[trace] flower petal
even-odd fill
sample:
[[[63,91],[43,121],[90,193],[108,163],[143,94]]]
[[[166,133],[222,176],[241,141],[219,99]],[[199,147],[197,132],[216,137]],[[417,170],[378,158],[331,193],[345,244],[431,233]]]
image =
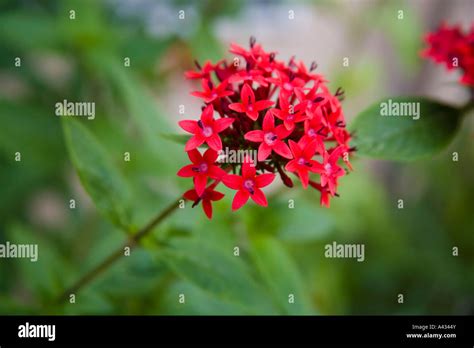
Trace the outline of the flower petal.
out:
[[[215,163],[215,162],[218,157],[218,152],[210,148],[208,149],[207,149],[203,156],[203,160],[209,164],[211,164]]]
[[[192,177],[196,175],[196,172],[191,169],[195,166],[193,165],[187,165],[183,167],[177,172],[177,175],[180,177]]]
[[[239,190],[241,188],[242,184],[242,177],[238,175],[232,174],[228,174],[221,178],[224,185],[230,188],[235,190]]]
[[[298,167],[297,162],[296,160],[292,160],[286,164],[285,169],[286,170],[290,172],[294,172],[296,171]]]
[[[204,211],[206,215],[209,219],[212,219],[212,205],[210,200],[204,199],[202,202],[202,206]]]
[[[199,127],[197,123],[197,121],[191,120],[183,120],[178,122],[179,126],[184,130],[189,133],[195,134],[199,129]]]
[[[266,173],[256,176],[255,181],[257,187],[259,188],[267,186],[272,183],[275,178],[275,174],[271,173]]]
[[[203,158],[201,154],[198,149],[194,149],[187,152],[188,156],[192,163],[197,164],[199,164],[201,161],[202,163]]]
[[[289,146],[294,157],[295,158],[297,158],[301,157],[302,152],[298,144],[295,142],[291,140],[289,140]]]
[[[199,197],[194,189],[192,189],[187,191],[183,194],[183,196],[184,198],[191,201],[195,201],[199,199]]]
[[[247,192],[249,191],[243,191],[239,190],[235,195],[232,204],[232,210],[234,211],[239,209],[248,201],[250,194]]]
[[[253,104],[255,103],[255,97],[254,93],[252,89],[248,84],[244,84],[241,91],[241,96],[242,102],[244,105]]]
[[[249,141],[254,142],[262,142],[263,140],[263,131],[261,130],[255,130],[253,131],[249,131],[249,132],[245,134],[244,138]]]
[[[191,138],[188,141],[185,146],[185,151],[189,151],[194,149],[198,147],[205,142],[205,138],[199,135],[196,135]]]
[[[273,131],[274,127],[274,117],[271,111],[267,111],[264,118],[262,128],[265,131]]]
[[[308,186],[309,181],[309,177],[308,170],[300,168],[296,170],[299,176],[302,183],[304,189],[305,187],[305,190]]]
[[[232,103],[228,105],[229,109],[230,109],[239,113],[244,113],[246,108],[245,107],[242,103]]]
[[[249,178],[253,179],[255,177],[256,171],[255,165],[248,159],[246,159],[242,165],[242,177],[245,178]]]
[[[270,107],[270,106],[274,105],[274,102],[270,100],[262,100],[255,102],[254,107],[257,111],[260,111]]]
[[[264,142],[262,142],[259,147],[258,152],[258,161],[262,161],[266,160],[271,153],[273,149]]]
[[[213,201],[217,201],[221,200],[224,196],[224,194],[220,192],[216,191],[212,191],[211,193],[210,191],[210,200]]]
[[[313,157],[315,153],[318,146],[318,144],[317,142],[313,140],[306,145],[303,151],[303,157],[307,159],[309,159]]]
[[[210,177],[214,179],[220,179],[226,175],[227,174],[225,170],[224,170],[218,166],[214,165],[213,165],[209,167],[208,172],[207,172]]]
[[[247,110],[246,113],[247,116],[254,121],[256,121],[257,120],[259,115],[257,111],[255,109],[252,111]]]
[[[221,118],[216,120],[215,120],[213,128],[216,133],[219,133],[228,128],[234,121],[234,119],[232,118]]]
[[[218,151],[222,150],[222,143],[221,139],[218,135],[214,133],[210,137],[206,138],[206,141],[210,148],[211,148],[216,151]]]
[[[194,183],[196,192],[200,197],[204,193],[207,183],[207,176],[205,175],[199,174],[194,177]]]
[[[281,156],[286,158],[288,159],[292,159],[293,157],[291,152],[288,146],[282,141],[278,141],[274,144],[273,149],[274,151]]]
[[[204,124],[212,124],[213,120],[214,108],[212,104],[209,104],[203,111],[201,115],[201,119]]]
[[[251,195],[252,200],[256,203],[261,206],[266,207],[268,204],[267,200],[262,190],[261,190],[257,188],[254,190],[254,194]]]

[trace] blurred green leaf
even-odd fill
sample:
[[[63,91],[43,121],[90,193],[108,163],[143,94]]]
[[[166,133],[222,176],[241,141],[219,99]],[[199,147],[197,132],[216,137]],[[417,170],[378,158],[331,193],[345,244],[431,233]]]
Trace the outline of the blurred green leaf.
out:
[[[76,120],[67,120],[63,119],[63,127],[68,148],[72,162],[84,187],[91,197],[100,212],[110,219],[114,224],[129,231],[130,221],[130,211],[127,207],[128,197],[129,195],[127,186],[120,172],[113,166],[108,155],[100,144],[88,130]]]
[[[460,110],[428,99],[417,97],[397,97],[383,100],[374,104],[358,115],[350,127],[355,133],[354,144],[357,148],[357,154],[383,159],[403,161],[415,160],[435,155],[448,145],[455,135],[459,125],[461,116]],[[391,105],[401,105],[401,103],[419,103],[419,119],[415,119],[411,116],[381,116],[382,105],[386,105],[390,113]]]
[[[260,276],[272,295],[274,301],[283,313],[292,315],[311,314],[311,305],[308,301],[309,297],[305,290],[306,288],[301,275],[296,265],[281,243],[271,237],[258,237],[252,242],[251,256],[255,264]],[[290,297],[292,294],[294,303],[290,303]]]
[[[173,247],[158,251],[157,256],[164,262],[179,276],[204,290],[221,301],[240,306],[243,313],[250,314],[273,314],[275,310],[263,289],[251,276],[249,268],[243,261],[241,257],[233,256],[232,249],[226,253],[208,244],[191,240],[180,240],[172,243]]]
[[[161,134],[160,134],[163,138],[179,144],[186,144],[190,137],[188,136],[190,135],[182,134],[175,134],[167,133],[163,133]]]
[[[146,144],[151,151],[156,154],[161,154],[155,159],[161,163],[163,169],[168,169],[175,168],[176,164],[176,154],[179,148],[179,145],[174,146],[160,137],[159,134],[170,132],[171,128],[165,117],[159,112],[157,104],[151,95],[149,91],[140,84],[137,78],[129,73],[126,68],[120,65],[118,61],[106,55],[99,55],[95,54],[91,56],[92,63],[96,64],[97,70],[103,70],[106,74],[107,78],[112,84],[117,91],[128,112],[142,135]],[[162,153],[164,148],[166,148],[166,152]]]

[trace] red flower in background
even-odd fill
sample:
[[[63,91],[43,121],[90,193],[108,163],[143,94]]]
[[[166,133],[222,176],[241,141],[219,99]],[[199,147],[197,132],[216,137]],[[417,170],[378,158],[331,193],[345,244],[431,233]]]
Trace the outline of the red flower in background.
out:
[[[215,100],[220,98],[234,94],[234,92],[226,89],[228,84],[228,80],[225,80],[215,88],[213,87],[212,83],[209,79],[203,78],[201,83],[202,85],[203,91],[196,91],[191,93],[191,95],[204,99],[204,103],[210,103]]]
[[[331,197],[337,197],[338,179],[347,173],[341,166],[345,165],[350,169],[349,154],[356,150],[348,145],[352,137],[347,130],[343,112],[340,102],[344,95],[340,88],[334,94],[329,90],[323,76],[315,73],[316,63],[312,63],[309,69],[301,62],[297,62],[292,58],[286,63],[276,59],[275,52],[267,52],[251,37],[249,50],[232,43],[230,52],[243,58],[244,64],[222,61],[215,64],[207,61],[202,67],[196,63],[197,70],[186,72],[187,79],[201,79],[202,90],[191,94],[203,99],[205,106],[200,119],[180,121],[179,126],[192,135],[185,147],[191,162],[179,170],[178,175],[182,177],[193,177],[195,188],[186,192],[183,197],[194,202],[193,207],[201,202],[207,217],[212,218],[212,202],[222,199],[223,194],[214,190],[221,183],[236,191],[232,204],[232,210],[238,210],[250,200],[261,206],[268,206],[268,201],[261,188],[271,185],[278,173],[284,185],[293,188],[293,182],[288,175],[293,174],[300,179],[304,188],[310,186],[319,191],[321,205],[329,207]],[[219,151],[255,151],[257,160],[254,164],[247,156],[243,164],[229,161],[216,163]],[[209,147],[203,155],[197,150],[201,146]],[[214,119],[214,110],[218,118]]]
[[[462,70],[462,76],[460,82],[470,86],[474,86],[474,24],[468,33],[464,33],[459,26],[455,26],[449,27],[446,23],[442,23],[437,31],[426,35],[425,40],[428,46],[422,53],[422,56],[430,58],[437,63],[445,65],[448,70],[458,69]]]

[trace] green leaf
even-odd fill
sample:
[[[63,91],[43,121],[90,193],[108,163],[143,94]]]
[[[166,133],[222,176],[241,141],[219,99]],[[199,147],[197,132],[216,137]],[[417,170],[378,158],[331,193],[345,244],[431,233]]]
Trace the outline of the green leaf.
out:
[[[269,290],[277,306],[286,314],[296,315],[307,314],[311,314],[311,305],[309,302],[309,297],[306,292],[302,277],[296,265],[281,243],[276,239],[269,237],[260,237],[253,241],[252,245],[251,256],[255,264],[261,278]],[[293,303],[290,303],[290,296],[293,295]]]
[[[114,224],[126,230],[129,230],[130,224],[130,211],[127,207],[127,203],[129,198],[129,192],[126,183],[118,169],[114,167],[108,155],[101,145],[96,139],[79,121],[63,119],[63,127],[68,150],[73,164],[85,189],[89,194],[100,212],[106,216]]]
[[[239,306],[242,312],[248,314],[274,314],[275,310],[263,289],[250,275],[250,270],[241,257],[233,256],[232,249],[220,250],[205,243],[189,240],[173,241],[173,247],[158,251],[158,257],[170,267],[177,275],[200,288],[217,299],[226,303]]]
[[[383,159],[402,161],[411,161],[435,155],[447,146],[456,134],[461,118],[461,110],[425,98],[415,97],[398,97],[383,100],[374,104],[357,116],[350,128],[355,134],[353,143],[357,148],[357,154]],[[383,116],[386,110],[393,115],[397,104],[400,111],[406,104],[401,103],[410,103],[414,112],[419,105],[419,119],[413,111],[409,116]]]

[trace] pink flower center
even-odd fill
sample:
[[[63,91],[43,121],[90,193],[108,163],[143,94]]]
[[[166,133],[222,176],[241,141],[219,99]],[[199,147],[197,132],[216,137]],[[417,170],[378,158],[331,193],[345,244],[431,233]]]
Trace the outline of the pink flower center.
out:
[[[208,137],[212,135],[213,134],[213,130],[212,127],[206,126],[205,125],[202,129],[202,134],[206,137]]]
[[[297,163],[302,166],[305,165],[306,161],[306,159],[301,157],[301,158],[298,159]]]
[[[287,116],[287,120],[289,121],[293,121],[294,119],[294,115],[290,114]]]
[[[310,137],[315,137],[316,135],[316,131],[313,129],[309,129],[307,133]]]
[[[248,105],[247,108],[248,111],[251,112],[254,110],[253,105]]]
[[[269,132],[264,135],[264,140],[267,145],[273,145],[277,139],[277,137],[274,133],[270,132]]]
[[[243,182],[243,187],[252,194],[254,193],[254,188],[255,184],[253,180],[249,179],[248,179]]]
[[[332,172],[332,167],[330,163],[326,163],[324,166],[324,168],[328,174],[331,174]]]
[[[215,91],[211,93],[211,97],[213,98],[216,98],[218,95]]]
[[[199,167],[199,172],[204,173],[206,173],[208,170],[208,164],[204,162],[200,164]]]
[[[293,87],[289,82],[287,82],[283,84],[283,88],[288,91],[292,91]]]

